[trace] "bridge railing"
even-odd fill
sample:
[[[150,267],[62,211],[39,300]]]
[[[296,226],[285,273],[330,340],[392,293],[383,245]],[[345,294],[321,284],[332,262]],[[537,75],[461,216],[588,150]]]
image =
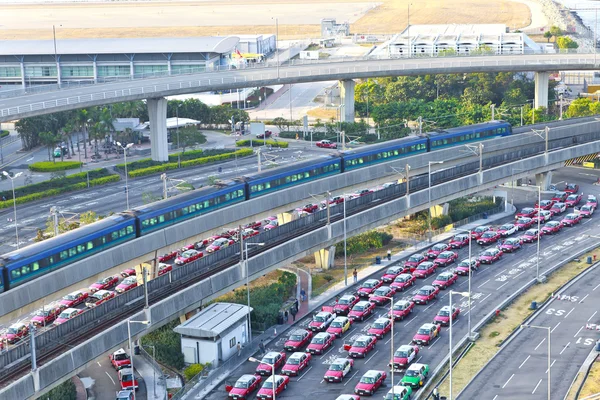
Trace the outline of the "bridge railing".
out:
[[[278,64],[275,60],[261,63],[252,63],[240,68],[230,65],[224,65],[193,67],[175,70],[120,76],[99,77],[95,80],[89,79],[75,81],[71,80],[65,81],[60,84],[38,85],[20,89],[0,91],[0,98],[8,98],[24,96],[33,94],[73,89],[95,85],[116,83],[130,81],[147,80],[172,76],[181,76],[201,74],[205,73],[209,74],[213,73],[261,69],[276,68]],[[279,68],[284,69],[290,66],[313,65],[329,65],[337,63],[346,63],[355,61],[413,59],[417,60],[426,59],[437,59],[468,58],[485,56],[502,57],[520,55],[518,54],[497,54],[489,52],[467,54],[463,53],[443,53],[439,54],[423,53],[412,54],[410,57],[385,54],[379,55],[349,56],[341,58],[313,60],[293,59],[279,64]],[[559,49],[551,53],[526,49],[523,54],[529,55],[580,54],[594,54],[593,49],[583,48],[576,49]]]

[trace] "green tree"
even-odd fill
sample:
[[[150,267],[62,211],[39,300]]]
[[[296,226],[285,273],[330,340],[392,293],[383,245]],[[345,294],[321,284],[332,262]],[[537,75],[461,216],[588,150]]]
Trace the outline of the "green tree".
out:
[[[557,37],[556,42],[559,49],[575,49],[579,47],[577,43],[574,40],[567,36],[559,36],[561,37]]]
[[[558,36],[560,36],[564,33],[563,32],[560,28],[556,26],[552,26],[549,31],[552,37],[553,36],[556,43],[556,41]]]
[[[564,115],[570,118],[579,117],[592,115],[594,113],[590,110],[592,103],[591,99],[587,98],[579,98],[572,101]]]
[[[185,153],[185,148],[197,144],[206,142],[206,137],[198,130],[196,126],[189,126],[185,126],[179,129],[179,136],[178,140],[180,145],[182,149],[182,154]]]
[[[50,400],[76,400],[77,396],[77,393],[75,385],[71,379],[68,380],[57,386],[53,389],[49,391],[46,395],[42,396],[43,399]]]
[[[553,36],[553,35],[550,31],[546,31],[543,36],[544,36],[545,39],[546,37],[548,44],[550,41],[550,40]]]
[[[275,125],[281,133],[283,131],[283,127],[288,125],[288,121],[285,118],[281,117],[277,117],[272,120],[273,125]]]
[[[99,220],[99,218],[95,211],[87,211],[86,212],[80,213],[79,218],[80,224],[83,225],[90,224]]]
[[[55,134],[50,131],[47,131],[39,133],[39,139],[42,144],[47,147],[48,155],[48,161],[56,160],[55,159],[52,154],[52,152],[55,147],[60,141],[60,136]]]

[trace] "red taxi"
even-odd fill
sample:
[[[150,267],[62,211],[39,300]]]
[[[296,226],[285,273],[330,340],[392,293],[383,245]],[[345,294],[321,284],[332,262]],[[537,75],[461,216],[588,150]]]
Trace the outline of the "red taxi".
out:
[[[245,374],[238,379],[233,386],[226,385],[226,390],[228,393],[228,397],[234,400],[242,399],[246,399],[258,388],[263,378],[259,375]]]
[[[344,349],[348,351],[350,357],[355,358],[360,357],[365,358],[367,354],[375,348],[378,339],[374,336],[364,335],[360,335],[351,345],[347,344],[344,345]]]
[[[302,329],[297,329],[291,333],[284,345],[284,349],[288,351],[296,351],[305,346],[309,344],[314,334],[311,331]]]
[[[396,292],[403,291],[407,288],[411,286],[413,286],[416,281],[416,278],[412,275],[407,273],[403,273],[399,275],[395,278],[395,280],[391,283],[390,287],[395,288]]]
[[[92,284],[89,288],[92,293],[93,293],[99,290],[105,290],[110,288],[117,284],[118,280],[118,276],[111,276],[100,279],[99,281],[98,281]]]
[[[435,299],[439,293],[439,288],[430,285],[426,285],[419,289],[417,293],[413,296],[412,301],[416,304],[427,304]]]
[[[368,279],[361,285],[357,292],[360,297],[367,297],[371,294],[378,288],[382,285],[382,282],[376,279]]]
[[[458,275],[452,272],[448,271],[439,274],[436,278],[432,283],[432,286],[437,287],[441,289],[446,289],[450,286],[454,284],[458,279]]]
[[[402,320],[408,315],[413,312],[415,304],[414,302],[409,300],[404,299],[398,301],[394,304],[392,308],[392,312],[394,320]],[[386,316],[391,317],[389,311]]]
[[[336,336],[332,334],[325,332],[321,332],[314,336],[307,348],[306,351],[312,354],[322,354],[331,346],[332,346]]]
[[[443,326],[448,326],[450,319],[450,306],[443,306],[434,318],[433,323]],[[458,317],[460,313],[460,309],[456,307],[452,307],[452,320],[455,321]]]
[[[296,352],[291,354],[286,363],[282,368],[281,374],[289,376],[296,376],[304,369],[309,366],[312,356],[310,353],[302,352]]]

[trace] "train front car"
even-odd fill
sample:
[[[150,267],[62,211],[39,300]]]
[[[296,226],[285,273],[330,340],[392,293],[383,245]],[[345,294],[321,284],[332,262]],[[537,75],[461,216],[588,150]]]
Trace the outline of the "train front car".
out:
[[[121,244],[136,238],[135,218],[130,215],[124,213],[113,215],[91,224],[83,226],[55,237],[30,245],[18,250],[0,256],[0,266],[3,270],[3,286],[4,292],[35,279],[48,273],[107,249]]]
[[[427,152],[427,138],[415,137],[409,137],[388,141],[378,144],[361,147],[355,150],[349,150],[343,153],[343,170],[344,172],[388,161],[391,161]]]

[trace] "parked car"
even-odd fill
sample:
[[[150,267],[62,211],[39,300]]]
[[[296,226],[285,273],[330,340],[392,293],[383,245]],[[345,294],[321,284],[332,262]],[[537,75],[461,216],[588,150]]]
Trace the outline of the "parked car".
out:
[[[348,351],[350,357],[355,358],[360,357],[365,358],[367,354],[375,348],[378,339],[374,336],[364,335],[360,335],[351,345],[347,344],[344,345],[344,349]]]
[[[434,339],[439,335],[440,331],[440,327],[436,324],[426,323],[421,326],[418,330],[414,337],[413,336],[412,342],[419,345],[429,345],[433,339]]]
[[[564,226],[572,227],[580,222],[582,218],[583,217],[579,214],[569,213],[571,214],[567,214],[561,221],[561,224]]]
[[[326,332],[335,335],[336,337],[340,337],[349,330],[352,324],[352,320],[347,317],[343,316],[338,316],[332,321],[331,325],[327,328]]]
[[[542,200],[538,205],[536,201],[535,207],[544,210],[550,210],[550,209],[555,202],[556,201],[550,200]]]
[[[352,369],[354,364],[354,360],[350,358],[336,358],[330,365],[328,369],[325,374],[324,378],[325,382],[331,382],[329,383],[338,382],[342,382],[343,380],[348,374]]]
[[[567,206],[568,207],[574,207],[580,203],[582,198],[582,194],[570,194],[565,202],[565,203]]]
[[[272,365],[275,369],[276,370],[284,365],[286,360],[286,355],[284,352],[280,352],[270,351],[265,354],[259,364],[256,368],[256,373],[262,376],[267,376],[272,375]]]
[[[412,301],[416,304],[427,304],[435,299],[439,293],[439,288],[429,285],[424,286],[413,296]]]
[[[196,250],[187,250],[177,257],[175,261],[175,264],[179,265],[183,265],[193,261],[202,257],[203,257],[203,253]]]
[[[527,218],[523,217],[518,219],[515,224],[517,227],[519,231],[528,229],[532,226],[534,221],[533,220],[532,218]]]
[[[316,146],[320,148],[337,149],[337,143],[332,142],[328,140],[323,140],[316,142]]]
[[[407,386],[399,385],[394,385],[383,398],[386,400],[409,400],[413,391],[411,387]]]
[[[310,364],[312,357],[311,353],[303,352],[295,352],[288,358],[286,364],[282,368],[281,374],[289,376],[296,376]]]
[[[503,252],[512,253],[518,250],[522,247],[523,242],[522,238],[518,237],[513,237],[515,238],[510,238],[505,240],[499,247],[499,249]]]
[[[427,261],[420,264],[412,273],[414,277],[419,278],[426,278],[436,272],[437,265],[432,262]]]
[[[105,290],[110,288],[116,285],[118,281],[118,277],[116,276],[109,276],[104,278],[103,278],[92,284],[89,288],[92,293],[93,293],[99,290]]]
[[[557,202],[551,207],[550,212],[551,212],[553,216],[561,214],[566,211],[567,207],[565,203],[559,202]]]
[[[65,308],[71,308],[76,306],[85,302],[89,295],[85,290],[77,290],[73,292],[66,295],[60,300],[60,304],[64,305]]]
[[[478,260],[483,264],[491,264],[501,258],[503,254],[501,250],[494,248],[485,251],[480,255]]]
[[[524,243],[532,243],[538,240],[538,236],[541,238],[542,235],[543,237],[543,233],[542,233],[538,235],[538,229],[537,228],[533,228],[528,230],[521,236],[521,238]]]
[[[244,374],[237,380],[233,386],[226,386],[226,390],[228,393],[228,397],[234,400],[244,400],[249,398],[254,391],[258,389],[258,387],[262,381],[262,377],[259,375],[248,374]]]
[[[560,222],[556,221],[548,221],[541,229],[544,234],[554,234],[559,233],[563,226]]]
[[[34,317],[32,317],[31,322],[37,327],[41,327],[49,325],[60,315],[64,308],[59,305],[50,305],[36,311]]]
[[[303,329],[295,329],[290,335],[284,345],[284,349],[288,351],[296,351],[305,346],[309,344],[311,339],[312,339],[313,335],[312,331]]]
[[[258,392],[256,396],[257,398],[265,400],[268,399],[272,399],[276,396],[280,395],[287,387],[290,381],[290,377],[283,375],[275,375],[273,379],[273,377],[266,378],[261,388]]]
[[[438,313],[434,318],[433,323],[438,324],[442,326],[448,326],[450,321],[450,317],[451,315],[454,322],[458,317],[460,313],[460,308],[456,307],[452,307],[452,311],[449,306],[443,306]]]
[[[403,272],[403,268],[399,266],[392,266],[387,269],[385,273],[382,277],[381,280],[385,283],[389,283],[393,282],[396,277]]]
[[[458,279],[458,275],[450,271],[446,271],[439,274],[436,278],[432,283],[432,286],[442,289],[446,289],[450,286],[454,284]]]
[[[455,262],[458,257],[457,253],[456,253],[452,251],[445,251],[441,253],[440,253],[436,259],[434,260],[434,264],[438,267],[445,267]]]
[[[477,243],[480,245],[489,245],[495,243],[501,238],[501,234],[499,232],[495,231],[488,231],[484,233],[483,233],[479,239],[477,239]]]
[[[410,272],[412,273],[416,268],[419,265],[427,260],[427,259],[428,258],[421,254],[415,254],[411,256],[410,256],[406,262],[404,264],[404,272]]]
[[[310,329],[314,332],[318,332],[325,331],[329,326],[336,316],[332,312],[321,311],[315,315],[309,325],[309,329]]]
[[[323,354],[328,348],[332,346],[336,336],[332,334],[325,332],[321,332],[314,336],[307,348],[306,351],[312,354]]]
[[[586,204],[580,208],[579,212],[583,219],[584,218],[590,218],[593,214],[595,210],[594,206],[588,205]]]
[[[376,319],[370,327],[367,332],[368,335],[373,335],[378,339],[382,339],[385,334],[391,331],[392,325],[392,320],[384,317],[379,317],[381,318]]]
[[[520,210],[521,211],[516,214],[516,219],[523,218],[523,217],[532,218],[536,215],[536,210],[533,208],[528,207]]]
[[[373,292],[373,294],[369,296],[369,301],[374,303],[379,306],[388,303],[395,293],[395,289],[388,286],[381,286]]]
[[[568,193],[564,192],[555,192],[551,200],[555,202],[561,202],[561,203],[565,202],[568,195]]]
[[[416,278],[412,275],[407,273],[403,273],[399,275],[398,275],[391,284],[390,286],[396,290],[396,292],[403,291],[409,287],[413,286],[416,281]]]
[[[347,315],[353,306],[360,301],[360,298],[356,295],[351,294],[347,294],[340,297],[340,298],[333,308],[333,312],[337,315]]]
[[[357,292],[360,297],[367,297],[372,294],[375,290],[381,286],[382,286],[382,282],[376,279],[368,279],[361,285]]]
[[[208,253],[212,253],[233,245],[235,243],[234,240],[222,237],[216,240],[206,248],[206,252]],[[196,251],[194,250],[189,250],[192,251]]]
[[[106,290],[100,290],[96,292],[91,296],[89,296],[85,303],[87,308],[92,308],[98,306],[103,303],[115,297],[115,292]]]
[[[413,312],[415,304],[413,301],[404,299],[398,301],[394,304],[392,308],[392,312],[394,320],[402,320],[408,315]],[[389,311],[387,316],[391,318]]]
[[[54,322],[54,325],[59,325],[76,316],[83,312],[83,310],[80,310],[72,308],[68,308],[61,312],[61,313]]]
[[[414,389],[417,389],[424,385],[424,383],[429,373],[429,366],[426,364],[421,364],[415,363],[410,366],[407,370],[405,374],[400,383],[405,386],[409,386]]]
[[[401,345],[394,353],[393,359],[390,363],[390,367],[392,367],[396,370],[407,368],[410,364],[416,360],[420,350],[420,348],[418,345],[409,344],[405,345]]]
[[[576,184],[568,184],[568,182],[565,186],[564,192],[565,192],[569,194],[577,193],[579,190],[579,186]]]
[[[468,276],[469,274],[469,259],[467,259],[460,262],[455,269],[456,274],[459,275],[464,276]],[[471,265],[470,271],[477,271],[480,265],[480,263],[476,258],[472,258],[470,263]]]
[[[26,337],[29,333],[29,326],[22,322],[14,323],[7,328],[1,340],[10,343],[8,344],[13,344],[21,340]]]
[[[121,294],[136,287],[138,285],[136,277],[132,276],[132,277],[125,278],[115,289],[116,293]]]
[[[476,227],[471,233],[471,238],[472,240],[476,240],[480,238],[482,234],[492,229],[488,226],[478,226],[480,227]]]
[[[504,224],[496,231],[503,237],[507,237],[515,233],[518,229],[515,225],[511,223],[506,223],[508,224]]]
[[[540,223],[544,223],[548,221],[552,218],[552,214],[553,213],[548,210],[539,210],[538,214],[534,217],[532,218],[535,224],[536,223],[538,222],[539,219]]]
[[[440,253],[444,252],[445,251],[450,247],[448,244],[444,243],[438,243],[433,246],[428,250],[426,254],[429,259],[434,259],[438,257]]]
[[[359,395],[373,395],[379,388],[383,383],[387,377],[387,373],[385,371],[369,370],[362,376],[359,382],[355,387],[354,392]]]
[[[465,246],[469,245],[469,235],[467,234],[457,234],[459,235],[455,235],[450,241],[449,244],[450,248],[455,249],[460,249]]]
[[[352,308],[348,315],[348,317],[354,320],[354,321],[358,320],[363,321],[372,314],[375,308],[375,304],[368,301],[360,301]]]

